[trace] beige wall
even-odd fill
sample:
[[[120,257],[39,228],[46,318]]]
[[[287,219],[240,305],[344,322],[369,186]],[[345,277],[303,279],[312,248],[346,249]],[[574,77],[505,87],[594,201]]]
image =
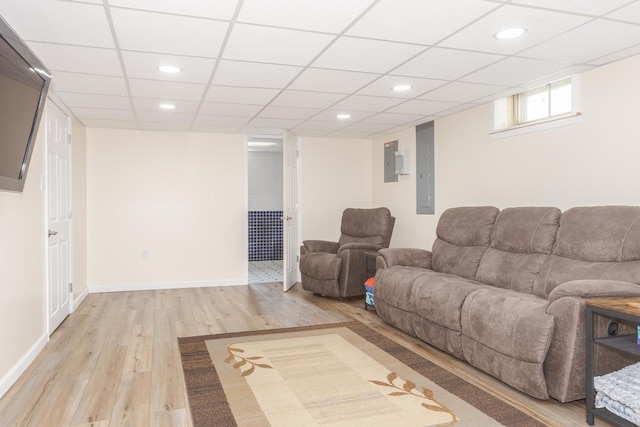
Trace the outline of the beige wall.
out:
[[[435,237],[436,220],[445,208],[464,205],[493,205],[500,207],[531,205],[551,205],[565,209],[573,206],[607,204],[640,204],[640,169],[637,164],[640,157],[640,128],[638,124],[636,103],[640,96],[640,85],[636,84],[640,69],[640,55],[581,74],[581,105],[582,119],[578,124],[501,139],[491,139],[489,135],[491,120],[491,105],[487,104],[435,121],[435,191],[436,215],[415,215],[415,174],[410,175],[407,182],[383,184],[381,176],[381,145],[388,140],[400,139],[400,149],[407,148],[413,152],[412,161],[415,168],[415,137],[413,129],[375,141],[374,172],[374,204],[387,204],[398,217],[393,245],[430,248]]]
[[[3,344],[0,353],[0,397],[4,386],[18,378],[12,378],[14,371],[35,345],[46,343],[45,272],[45,238],[44,193],[41,189],[41,178],[43,173],[44,139],[44,119],[40,128],[31,160],[23,193],[0,192],[0,260],[0,340]]]
[[[361,208],[368,208],[372,206],[372,153],[370,140],[360,139],[306,138],[301,138],[301,204],[302,240],[324,240],[335,241],[339,238],[341,217],[343,210],[348,207]]]
[[[183,133],[96,129],[87,131],[87,278],[91,291],[135,289],[236,283],[246,276],[245,266],[244,155],[244,139],[242,135]]]
[[[87,212],[86,199],[87,195],[86,190],[86,129],[76,118],[71,118],[72,134],[72,201],[73,223],[73,242],[72,246],[73,250],[73,301],[74,309],[80,299],[87,291]]]

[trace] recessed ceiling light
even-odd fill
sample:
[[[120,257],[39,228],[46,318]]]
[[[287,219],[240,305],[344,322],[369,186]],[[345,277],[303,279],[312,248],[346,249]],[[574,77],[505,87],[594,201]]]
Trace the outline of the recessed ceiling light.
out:
[[[494,37],[501,40],[511,39],[519,37],[525,34],[527,30],[523,28],[511,28],[507,29],[494,33]]]
[[[172,110],[176,109],[176,105],[168,103],[163,103],[158,105],[159,108],[165,110]]]
[[[161,72],[171,74],[179,73],[183,70],[182,69],[176,66],[170,65],[162,65],[157,67],[157,69]]]
[[[344,120],[350,119],[351,117],[351,115],[347,113],[340,113],[342,114],[337,114],[337,119]]]
[[[412,89],[412,85],[406,84],[400,84],[393,86],[393,88],[392,89],[397,92],[401,92],[408,91]]]

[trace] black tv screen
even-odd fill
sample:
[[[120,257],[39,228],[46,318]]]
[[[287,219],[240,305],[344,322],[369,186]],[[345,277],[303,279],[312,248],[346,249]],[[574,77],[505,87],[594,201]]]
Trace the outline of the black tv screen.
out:
[[[0,16],[0,190],[16,191],[21,192],[24,187],[28,168],[40,120],[43,112],[51,76],[48,70],[4,20]]]

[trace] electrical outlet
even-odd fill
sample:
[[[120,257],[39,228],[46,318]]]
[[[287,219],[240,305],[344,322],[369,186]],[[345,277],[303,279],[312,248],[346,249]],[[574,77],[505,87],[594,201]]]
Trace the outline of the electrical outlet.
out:
[[[149,250],[146,250],[146,249],[142,251],[142,256],[143,260],[148,260],[150,255]]]

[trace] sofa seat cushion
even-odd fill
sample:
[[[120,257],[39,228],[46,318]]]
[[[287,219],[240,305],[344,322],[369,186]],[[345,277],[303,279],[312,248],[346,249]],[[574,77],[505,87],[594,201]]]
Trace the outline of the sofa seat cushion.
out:
[[[342,259],[335,254],[319,252],[320,253],[312,253],[301,256],[300,263],[300,272],[314,279],[325,280],[337,280],[339,276],[342,262]]]
[[[393,266],[377,270],[375,281],[376,285],[375,294],[375,299],[384,301],[386,304],[407,312],[415,312],[415,299],[413,290],[414,284],[419,278],[431,271],[427,269],[407,266]]]
[[[462,308],[462,319],[463,351],[465,359],[471,364],[499,378],[516,388],[538,398],[547,399],[548,395],[543,369],[543,365],[554,331],[554,318],[546,313],[547,301],[533,295],[498,289],[480,289],[468,296]]]
[[[479,282],[453,275],[430,271],[422,275],[414,284],[415,314],[436,324],[454,331],[461,331],[461,313],[464,302],[468,295],[487,286]]]

